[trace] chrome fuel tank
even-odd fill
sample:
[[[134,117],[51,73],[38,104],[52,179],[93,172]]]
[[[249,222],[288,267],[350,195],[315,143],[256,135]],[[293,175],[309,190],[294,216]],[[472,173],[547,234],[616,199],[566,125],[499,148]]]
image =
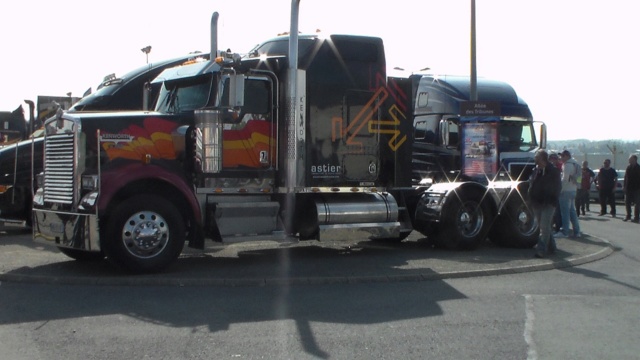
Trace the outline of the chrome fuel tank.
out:
[[[299,229],[301,237],[320,237],[321,233],[331,230],[344,229],[357,229],[376,234],[396,234],[399,230],[400,225],[398,221],[399,213],[397,202],[391,194],[385,193],[367,193],[350,196],[327,194],[313,198],[312,203],[301,211]]]

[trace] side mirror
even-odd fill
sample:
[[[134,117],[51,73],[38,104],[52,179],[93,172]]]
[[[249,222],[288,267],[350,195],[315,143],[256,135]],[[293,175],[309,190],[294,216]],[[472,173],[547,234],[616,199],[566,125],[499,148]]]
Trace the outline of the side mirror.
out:
[[[445,119],[441,119],[439,125],[439,131],[442,145],[446,148],[449,144],[449,121]]]
[[[460,125],[459,127],[458,119],[454,118],[441,119],[439,128],[442,145],[447,148],[458,148],[460,139],[459,137]]]
[[[539,145],[541,149],[546,149],[547,145],[547,128],[545,123],[540,122],[540,134]]]
[[[243,75],[234,74],[230,76],[229,83],[229,107],[236,108],[244,106],[244,92],[245,76]]]
[[[142,110],[147,111],[149,110],[150,104],[151,90],[151,86],[150,82],[145,82],[144,86],[143,87],[143,99]]]

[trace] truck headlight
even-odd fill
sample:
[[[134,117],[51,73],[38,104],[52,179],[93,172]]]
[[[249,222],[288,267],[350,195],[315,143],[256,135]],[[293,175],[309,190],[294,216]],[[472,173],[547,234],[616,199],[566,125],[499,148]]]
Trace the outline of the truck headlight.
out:
[[[97,190],[98,186],[98,176],[96,175],[83,175],[81,179],[81,184],[82,190],[93,191],[93,190]]]

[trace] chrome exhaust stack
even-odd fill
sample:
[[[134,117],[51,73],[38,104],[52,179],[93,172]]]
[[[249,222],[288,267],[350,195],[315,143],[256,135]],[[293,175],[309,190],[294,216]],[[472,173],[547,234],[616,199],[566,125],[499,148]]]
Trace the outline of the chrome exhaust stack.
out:
[[[211,18],[211,30],[210,49],[211,53],[210,54],[210,62],[214,62],[217,55],[218,47],[217,42],[218,44],[218,21],[219,13],[214,11]]]
[[[303,153],[304,148],[303,144],[305,131],[304,115],[305,97],[303,84],[305,79],[304,72],[298,70],[298,36],[299,6],[300,0],[292,0],[291,7],[291,18],[289,38],[288,60],[289,64],[287,74],[287,102],[288,102],[286,118],[287,134],[287,152],[285,184],[287,193],[291,193],[295,192],[295,188],[303,185],[303,174],[299,170],[305,168],[301,161],[304,157]]]

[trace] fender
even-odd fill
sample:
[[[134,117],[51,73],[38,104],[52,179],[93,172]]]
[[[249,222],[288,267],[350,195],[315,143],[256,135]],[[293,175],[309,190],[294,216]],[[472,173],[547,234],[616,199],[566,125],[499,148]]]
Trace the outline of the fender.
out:
[[[519,196],[524,202],[527,198],[528,181],[514,180],[510,181],[498,181],[490,182],[488,186],[488,193],[492,198],[496,207],[496,211],[497,215],[500,215],[507,200],[510,196]]]
[[[455,196],[459,196],[464,192],[470,192],[472,191],[483,194],[483,201],[491,200],[490,202],[492,209],[496,209],[495,199],[490,193],[489,189],[483,185],[476,182],[467,181],[465,182],[445,182],[433,184],[422,195],[416,209],[416,220],[424,222],[438,222],[442,221],[442,211],[447,200]]]
[[[146,164],[139,162],[132,162],[115,167],[102,172],[101,180],[100,194],[98,202],[98,209],[100,213],[104,213],[116,194],[123,189],[134,182],[143,180],[161,181],[176,189],[183,197],[194,215],[194,221],[201,226],[202,222],[201,209],[190,184],[188,180],[179,174],[179,173],[159,164]]]

